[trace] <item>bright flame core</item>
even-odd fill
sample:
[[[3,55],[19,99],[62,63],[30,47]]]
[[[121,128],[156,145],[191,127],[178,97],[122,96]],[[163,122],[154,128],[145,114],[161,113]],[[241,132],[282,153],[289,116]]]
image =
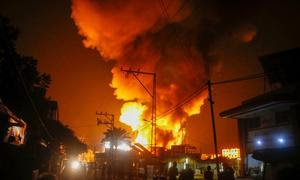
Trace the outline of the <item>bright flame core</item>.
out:
[[[156,120],[157,128],[157,146],[160,146],[169,148],[173,145],[177,145],[183,143],[184,138],[186,134],[185,130],[184,125],[188,117],[192,115],[200,113],[200,108],[203,104],[204,99],[207,97],[207,93],[205,92],[193,100],[193,101],[182,108],[184,116],[177,116],[172,114]],[[152,128],[151,119],[151,115],[147,110],[147,106],[141,103],[137,102],[128,102],[123,105],[121,111],[120,121],[131,127],[134,132],[133,138],[135,143],[139,143],[149,148],[151,144],[151,132]]]
[[[135,130],[136,135],[134,136],[136,136],[134,141],[138,143],[145,145],[143,146],[148,146],[150,139],[149,140],[150,134],[148,134],[149,127],[147,127],[147,121],[142,118],[144,118],[144,114],[147,108],[146,106],[140,103],[136,102],[128,102],[124,104],[123,105],[121,111],[120,121],[131,127],[134,132]]]
[[[142,125],[142,119],[143,114],[147,107],[139,103],[135,102],[126,102],[122,107],[121,112],[120,121],[128,125],[132,128],[133,131],[137,130],[140,125]]]

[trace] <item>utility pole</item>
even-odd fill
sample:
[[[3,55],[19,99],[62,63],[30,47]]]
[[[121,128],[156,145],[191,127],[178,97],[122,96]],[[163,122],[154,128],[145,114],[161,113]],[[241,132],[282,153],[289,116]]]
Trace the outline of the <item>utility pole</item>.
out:
[[[114,128],[114,114],[112,114],[105,112],[96,112],[96,116],[97,115],[101,117],[103,117],[101,118],[97,118],[97,126],[101,125],[105,125],[109,127],[112,131]],[[102,118],[104,117],[104,119],[102,119]]]
[[[152,126],[151,133],[151,142],[150,144],[152,154],[153,152],[153,140],[154,142],[154,154],[156,154],[156,147],[157,143],[156,130],[156,73],[151,72],[147,72],[131,70],[132,69],[124,70],[121,66],[121,71],[125,72],[129,74],[132,74],[135,78],[141,85],[150,96],[152,99],[152,115],[151,122]],[[153,76],[153,87],[152,94],[148,89],[137,76],[140,74]]]
[[[217,171],[219,174],[219,161],[217,153],[218,153],[217,142],[216,131],[215,124],[214,113],[213,104],[214,104],[212,96],[211,86],[213,85],[217,85],[231,83],[244,81],[249,80],[257,79],[261,78],[265,78],[265,74],[263,73],[258,73],[260,74],[255,74],[239,78],[231,79],[222,81],[212,82],[209,79],[207,83],[209,95],[209,99],[211,111],[211,117],[213,130],[214,140],[214,145],[216,157],[217,164]]]
[[[220,171],[219,168],[219,164],[218,151],[217,142],[216,131],[215,124],[214,111],[213,104],[214,104],[212,96],[211,85],[212,85],[210,80],[208,80],[207,84],[208,88],[209,98],[211,113],[211,117],[213,132],[214,144],[214,148],[216,156],[216,163],[217,169],[217,173],[218,175]]]
[[[114,129],[114,114],[112,114],[105,112],[96,112],[96,115],[101,116],[98,118],[97,116],[97,126],[101,125],[105,125],[109,127],[113,132]],[[113,146],[111,141],[110,144],[111,148],[110,146],[111,159],[111,163],[113,179],[114,179],[114,169],[115,165],[114,160],[115,159],[114,155],[114,151]],[[113,137],[112,137],[114,140],[115,136],[114,138],[114,133],[112,133]],[[104,116],[104,120],[103,118]]]

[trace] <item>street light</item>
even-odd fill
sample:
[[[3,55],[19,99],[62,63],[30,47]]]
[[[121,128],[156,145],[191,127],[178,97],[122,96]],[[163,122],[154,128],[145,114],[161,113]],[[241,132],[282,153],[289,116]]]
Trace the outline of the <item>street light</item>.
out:
[[[132,149],[128,143],[120,141],[122,142],[118,143],[117,147],[115,146],[113,146],[113,149],[116,149],[124,151],[130,151]],[[110,149],[111,147],[111,142],[109,141],[105,141],[104,144],[105,149]]]
[[[117,149],[124,151],[130,151],[131,149],[131,147],[126,143],[124,142],[122,142],[118,145]]]
[[[75,170],[79,169],[80,167],[80,162],[76,160],[75,160],[71,162],[71,168]]]
[[[278,138],[277,140],[280,144],[284,144],[285,140],[282,138]]]
[[[109,141],[105,141],[104,143],[104,147],[107,149],[111,148],[110,147],[110,142]]]
[[[256,143],[256,144],[260,146],[261,144],[262,146],[262,141],[261,140],[257,140]]]

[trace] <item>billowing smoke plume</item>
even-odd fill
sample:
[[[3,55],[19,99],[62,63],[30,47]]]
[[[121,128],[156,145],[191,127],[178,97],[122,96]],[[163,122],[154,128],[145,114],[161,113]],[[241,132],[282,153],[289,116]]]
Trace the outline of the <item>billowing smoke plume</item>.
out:
[[[151,118],[151,99],[136,79],[121,72],[120,68],[155,72],[157,76],[157,114],[164,112],[178,103],[205,83],[208,78],[211,68],[217,61],[217,42],[229,39],[243,43],[251,42],[257,33],[255,27],[244,21],[247,17],[247,11],[240,7],[235,9],[229,8],[231,3],[221,2],[217,7],[217,3],[209,2],[182,0],[73,0],[72,9],[72,16],[79,30],[80,35],[84,37],[84,45],[89,48],[97,49],[103,58],[108,61],[115,61],[116,65],[112,70],[113,76],[111,87],[115,89],[115,96],[125,101],[133,101],[138,104],[125,104],[121,111],[126,111],[127,106],[140,108],[142,113],[129,114],[129,118],[121,116],[121,121],[131,126],[135,130],[138,141],[148,143],[151,131],[145,120]],[[168,146],[172,143],[177,144],[182,142],[185,133],[183,128],[187,117],[201,112],[200,108],[206,96],[205,92],[194,98],[192,102],[181,107],[169,115],[158,120],[158,139],[159,145]],[[152,77],[138,75],[142,82],[150,89],[152,88]],[[131,124],[132,117],[138,118],[138,122]]]

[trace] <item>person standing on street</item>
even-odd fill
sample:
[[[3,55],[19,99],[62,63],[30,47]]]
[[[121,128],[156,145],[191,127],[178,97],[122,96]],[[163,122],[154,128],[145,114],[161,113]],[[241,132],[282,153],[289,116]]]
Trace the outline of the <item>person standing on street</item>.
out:
[[[176,178],[178,174],[177,163],[175,161],[172,163],[172,167],[169,168],[169,173],[168,171],[169,179],[170,180],[176,180]]]
[[[206,170],[204,174],[204,179],[207,180],[213,180],[213,171],[212,173],[211,168],[209,165],[207,168],[207,172]]]

